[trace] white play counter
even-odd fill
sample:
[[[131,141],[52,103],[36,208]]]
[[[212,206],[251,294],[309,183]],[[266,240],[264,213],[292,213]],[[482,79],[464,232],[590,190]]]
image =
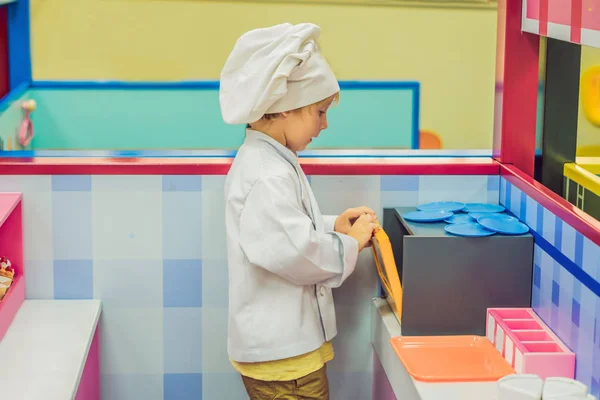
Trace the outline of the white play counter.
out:
[[[97,300],[25,300],[0,344],[0,385],[3,399],[18,400],[60,400],[77,399],[94,400],[99,398],[99,376],[97,328],[102,304]]]

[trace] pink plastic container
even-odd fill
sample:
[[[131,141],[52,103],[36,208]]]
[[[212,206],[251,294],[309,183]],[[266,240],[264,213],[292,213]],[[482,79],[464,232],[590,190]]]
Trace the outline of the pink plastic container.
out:
[[[0,193],[0,257],[8,257],[15,272],[15,277],[5,296],[0,302],[0,342],[4,336],[25,298],[25,281],[23,257],[22,211],[21,204],[21,193]]]
[[[486,336],[494,344],[496,348],[518,373],[529,374],[535,374],[544,379],[548,377],[557,377],[574,378],[576,356],[549,328],[537,315],[531,308],[489,308],[487,313]]]

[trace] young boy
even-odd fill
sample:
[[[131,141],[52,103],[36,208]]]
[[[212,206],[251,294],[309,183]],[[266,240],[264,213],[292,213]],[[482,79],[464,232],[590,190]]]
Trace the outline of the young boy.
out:
[[[235,159],[226,180],[225,191],[229,278],[229,309],[228,352],[233,366],[240,373],[250,399],[330,399],[325,364],[333,358],[332,340],[337,332],[334,306],[331,288],[339,287],[354,270],[359,252],[368,244],[377,226],[374,211],[364,206],[348,210],[338,216],[322,216],[309,184],[298,162],[297,153],[302,150],[327,127],[327,109],[340,96],[337,79],[320,53],[317,42],[321,29],[316,25],[305,23],[297,25],[284,24],[248,32],[239,38],[221,73],[220,102],[224,122],[232,124],[247,124],[246,138]]]

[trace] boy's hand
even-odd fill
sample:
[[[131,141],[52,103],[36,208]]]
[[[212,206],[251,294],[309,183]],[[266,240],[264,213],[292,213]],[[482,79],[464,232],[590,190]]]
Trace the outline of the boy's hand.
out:
[[[338,216],[335,223],[334,228],[335,231],[347,235],[353,225],[361,215],[367,214],[372,216],[374,221],[378,221],[374,211],[368,207],[364,206],[363,207],[353,208],[348,209]]]
[[[379,228],[379,224],[375,223],[376,219],[372,214],[364,214],[359,217],[348,231],[348,235],[356,239],[359,245],[359,252],[370,245],[372,236]]]

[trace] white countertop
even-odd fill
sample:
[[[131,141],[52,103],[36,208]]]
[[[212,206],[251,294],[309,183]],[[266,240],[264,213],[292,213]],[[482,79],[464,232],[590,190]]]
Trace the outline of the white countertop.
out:
[[[3,399],[18,400],[66,400],[74,398],[85,363],[86,358],[100,316],[101,304],[99,300],[25,300],[6,334],[0,343],[0,384]]]

